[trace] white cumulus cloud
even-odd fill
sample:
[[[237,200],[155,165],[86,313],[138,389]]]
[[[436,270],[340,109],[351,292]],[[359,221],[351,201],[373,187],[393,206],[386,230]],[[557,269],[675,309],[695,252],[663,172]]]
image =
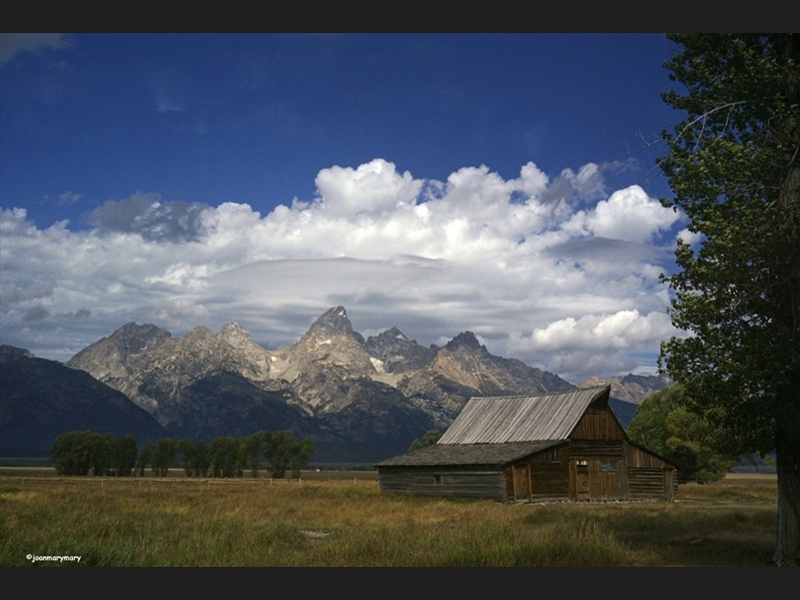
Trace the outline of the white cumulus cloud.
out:
[[[669,232],[679,217],[635,186],[605,196],[601,170],[592,163],[551,181],[533,162],[522,166],[519,178],[506,180],[485,166],[461,168],[442,181],[421,180],[381,158],[355,168],[335,166],[318,172],[316,197],[280,205],[263,215],[246,204],[227,202],[215,206],[162,201],[158,194],[136,194],[124,200],[107,202],[90,216],[95,229],[71,231],[65,221],[39,230],[21,209],[3,210],[0,294],[4,343],[24,346],[41,355],[63,360],[128,321],[153,322],[179,335],[199,324],[214,328],[234,319],[249,328],[261,344],[273,348],[296,341],[312,319],[334,304],[345,305],[356,329],[369,334],[395,325],[422,344],[440,343],[469,328],[482,337],[491,351],[574,377],[637,368],[643,355],[651,364],[660,340],[674,333],[664,311],[668,298],[657,277],[668,260],[675,237],[659,246],[655,234]],[[594,207],[585,205],[591,197],[600,198]],[[579,198],[584,210],[573,208]]]

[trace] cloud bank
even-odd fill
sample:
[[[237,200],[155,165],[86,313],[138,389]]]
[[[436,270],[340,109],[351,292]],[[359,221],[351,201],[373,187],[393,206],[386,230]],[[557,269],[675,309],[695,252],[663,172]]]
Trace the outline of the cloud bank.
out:
[[[675,333],[666,316],[667,291],[658,283],[658,276],[669,263],[681,217],[635,186],[607,193],[600,166],[588,163],[575,172],[567,169],[552,180],[532,163],[522,166],[518,178],[506,180],[484,166],[462,168],[443,181],[421,180],[380,158],[354,168],[335,166],[318,172],[316,197],[279,206],[264,216],[246,204],[227,202],[215,207],[196,203],[164,202],[155,194],[137,194],[120,201],[108,201],[88,216],[93,229],[73,232],[64,221],[42,230],[29,221],[24,209],[3,210],[0,294],[4,342],[26,347],[42,356],[63,360],[128,321],[152,322],[179,335],[201,323],[214,329],[233,319],[245,325],[262,345],[273,348],[295,342],[315,317],[334,304],[346,305],[355,328],[368,336],[395,325],[422,344],[442,343],[465,329],[473,330],[493,353],[515,357],[570,378],[624,372],[653,364],[659,341]]]
[[[71,42],[65,38],[64,34],[52,33],[35,34],[13,33],[4,33],[0,35],[0,64],[4,64],[10,62],[19,52],[30,52],[35,53],[47,48],[52,49],[71,48]]]

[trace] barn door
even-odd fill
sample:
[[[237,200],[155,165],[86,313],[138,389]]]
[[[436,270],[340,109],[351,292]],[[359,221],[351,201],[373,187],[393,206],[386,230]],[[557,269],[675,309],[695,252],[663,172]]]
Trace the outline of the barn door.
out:
[[[674,485],[675,481],[674,477],[675,471],[671,469],[663,469],[664,489],[664,495],[665,499],[670,500],[675,500],[674,488],[675,489]]]
[[[530,479],[530,471],[528,465],[515,466],[513,468],[513,478],[514,496],[516,501],[530,501],[531,492]]]
[[[577,460],[575,463],[575,477],[576,499],[578,501],[590,501],[590,482],[588,465],[588,461],[584,460]]]

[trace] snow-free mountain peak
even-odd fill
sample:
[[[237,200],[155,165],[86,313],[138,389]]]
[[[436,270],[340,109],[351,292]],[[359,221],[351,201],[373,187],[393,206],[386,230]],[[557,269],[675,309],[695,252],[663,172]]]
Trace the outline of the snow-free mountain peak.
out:
[[[385,373],[402,373],[420,369],[430,362],[435,355],[434,351],[419,345],[415,340],[409,340],[396,326],[376,336],[370,336],[365,343],[365,349],[373,359],[380,362],[380,366]]]
[[[357,340],[361,344],[365,343],[363,337],[358,333],[353,330],[352,325],[347,315],[345,308],[341,306],[337,306],[328,310],[319,317],[312,325],[307,333],[304,337],[312,337],[316,339],[318,343],[325,343],[325,341],[337,336],[348,336]]]
[[[459,334],[455,337],[445,346],[447,350],[454,351],[460,346],[474,350],[486,350],[486,348],[480,344],[479,340],[476,337],[472,331],[466,331]]]
[[[68,364],[86,371],[125,394],[158,419],[173,435],[212,438],[216,435],[246,435],[248,431],[290,429],[314,434],[316,441],[355,453],[362,444],[365,457],[400,452],[429,429],[445,429],[471,396],[531,393],[568,389],[572,386],[555,375],[525,365],[520,361],[492,355],[470,330],[460,333],[442,347],[423,347],[394,327],[366,340],[354,329],[343,306],[332,307],[317,318],[295,344],[268,351],[254,343],[248,330],[232,321],[215,333],[200,325],[181,338],[153,325],[129,324],[78,353]]]

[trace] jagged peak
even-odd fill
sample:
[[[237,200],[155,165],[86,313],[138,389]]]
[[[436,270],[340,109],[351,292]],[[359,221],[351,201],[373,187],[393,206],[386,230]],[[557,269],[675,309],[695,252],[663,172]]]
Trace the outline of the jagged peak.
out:
[[[343,320],[349,323],[349,320],[347,316],[346,309],[342,306],[337,306],[332,308],[331,308],[324,313],[317,319],[316,323],[325,322],[330,321]]]
[[[197,326],[186,334],[183,339],[187,341],[193,339],[203,339],[211,337],[216,337],[214,333],[209,329],[202,325]]]
[[[307,335],[311,334],[318,339],[324,338],[328,338],[332,335],[346,335],[355,338],[360,344],[364,345],[364,340],[362,336],[353,330],[352,325],[347,315],[345,308],[341,306],[337,306],[330,309],[321,315],[312,325]]]
[[[399,340],[413,343],[417,342],[408,339],[395,325],[392,328],[384,331],[377,336],[370,336],[370,339],[390,340],[399,339]]]
[[[459,334],[446,344],[445,348],[451,351],[455,350],[459,347],[464,347],[475,350],[485,349],[480,343],[472,331],[466,331]]]
[[[389,334],[394,338],[399,339],[405,341],[411,341],[396,327],[392,327],[391,329],[386,332],[384,332]]]
[[[225,336],[234,334],[239,335],[245,334],[249,336],[250,332],[244,327],[237,322],[233,321],[222,326],[217,332],[216,336]]]
[[[229,322],[218,330],[217,334],[217,338],[225,342],[234,347],[242,347],[253,343],[251,334],[248,330],[236,322]]]
[[[110,337],[124,337],[144,334],[152,332],[163,332],[167,334],[167,336],[171,336],[170,332],[153,324],[150,323],[139,325],[134,322],[129,322],[117,329]]]

